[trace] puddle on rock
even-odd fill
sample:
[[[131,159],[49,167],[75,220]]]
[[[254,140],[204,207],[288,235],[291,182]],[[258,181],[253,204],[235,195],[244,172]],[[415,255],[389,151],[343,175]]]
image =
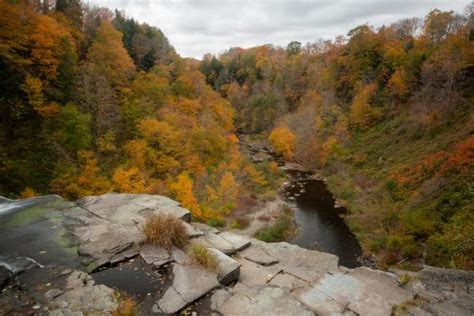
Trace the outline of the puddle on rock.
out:
[[[139,305],[145,301],[155,301],[156,298],[161,296],[164,291],[171,285],[173,279],[171,267],[167,265],[156,269],[146,264],[138,257],[106,269],[90,274],[98,284],[103,284],[134,298]]]

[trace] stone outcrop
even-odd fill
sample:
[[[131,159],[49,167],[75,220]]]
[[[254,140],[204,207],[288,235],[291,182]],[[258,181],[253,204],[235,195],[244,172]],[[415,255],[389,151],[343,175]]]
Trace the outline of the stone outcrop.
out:
[[[47,313],[54,315],[111,314],[119,303],[112,287],[96,283],[90,271],[100,267],[104,269],[128,260],[138,260],[157,276],[167,273],[167,281],[156,291],[137,301],[142,315],[175,314],[206,301],[204,314],[231,315],[390,315],[394,313],[404,315],[470,315],[474,314],[473,293],[474,273],[428,267],[417,273],[398,270],[384,272],[363,267],[350,269],[339,266],[337,256],[322,252],[304,249],[288,243],[266,243],[231,232],[221,232],[204,224],[190,223],[190,213],[176,202],[162,196],[123,194],[107,194],[102,196],[86,197],[73,204],[55,196],[41,199],[16,201],[1,199],[3,212],[0,245],[11,254],[0,256],[0,285],[4,286],[13,276],[16,281],[8,285],[0,298],[0,314],[31,312]],[[210,271],[198,265],[188,256],[185,250],[174,248],[169,251],[158,246],[145,244],[145,237],[141,229],[148,216],[167,213],[181,218],[185,224],[190,240],[208,247],[209,253],[217,260],[217,269]],[[7,248],[10,244],[25,237],[29,240],[37,238],[36,242],[27,243],[27,248]]]

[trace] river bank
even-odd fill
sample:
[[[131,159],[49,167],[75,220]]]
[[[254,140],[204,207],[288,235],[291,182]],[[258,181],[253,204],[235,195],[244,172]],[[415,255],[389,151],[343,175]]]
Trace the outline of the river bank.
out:
[[[281,170],[285,173],[285,181],[278,191],[276,199],[265,203],[255,212],[248,215],[250,226],[242,230],[233,230],[252,237],[260,229],[272,226],[284,208],[291,209],[293,213],[293,220],[296,226],[295,232],[287,241],[304,248],[324,251],[338,255],[342,264],[349,267],[356,267],[369,261],[362,259],[362,251],[357,239],[345,222],[343,216],[348,212],[339,205],[319,175],[308,170],[296,163],[286,163],[276,155],[266,141],[262,139],[255,140],[249,135],[240,135],[242,151],[247,154],[250,159],[257,163],[272,161],[277,161]],[[264,217],[268,222],[258,220]]]

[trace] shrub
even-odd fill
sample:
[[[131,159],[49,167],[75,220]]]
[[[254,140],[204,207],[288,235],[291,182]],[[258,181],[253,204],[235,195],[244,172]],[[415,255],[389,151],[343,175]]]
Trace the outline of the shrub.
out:
[[[413,259],[417,258],[422,255],[422,249],[420,245],[414,240],[412,236],[404,236],[392,235],[387,238],[385,248],[382,254],[380,263],[382,267],[387,267],[401,262],[406,259]]]
[[[188,253],[194,263],[198,264],[209,270],[213,271],[217,269],[218,265],[218,263],[214,255],[210,252],[208,248],[201,244],[196,243],[192,243],[188,249]]]
[[[250,225],[249,219],[244,217],[239,217],[231,220],[230,225],[231,228],[236,229],[244,229]]]
[[[207,225],[211,226],[212,227],[223,227],[225,226],[225,222],[223,219],[213,218],[212,218],[207,221]]]
[[[257,231],[254,236],[257,239],[267,242],[276,242],[285,241],[293,234],[294,230],[294,226],[292,213],[290,209],[286,209],[277,219],[273,225],[265,227]]]
[[[186,228],[182,220],[174,216],[166,214],[167,215],[157,215],[147,218],[144,228],[144,232],[147,237],[147,242],[158,245],[169,250],[174,246],[180,248],[182,248],[188,244],[188,237],[186,232]]]

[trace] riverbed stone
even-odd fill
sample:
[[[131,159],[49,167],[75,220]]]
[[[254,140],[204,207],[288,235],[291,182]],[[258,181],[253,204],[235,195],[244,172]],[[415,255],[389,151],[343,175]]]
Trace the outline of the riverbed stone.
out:
[[[50,300],[51,300],[65,293],[63,290],[59,289],[51,289],[47,291],[44,296],[45,296],[45,299]]]
[[[148,245],[145,245],[141,248],[139,253],[141,258],[148,264],[152,264],[159,267],[171,261],[172,261],[172,259],[170,253],[165,249],[157,245],[152,245],[146,244]]]
[[[418,295],[424,303],[419,307],[425,311],[437,315],[443,315],[447,314],[458,315],[474,315],[474,301],[473,297],[474,287],[474,271],[465,271],[428,266],[424,266],[422,270],[417,274],[416,278],[421,284],[421,289],[414,284],[410,284],[412,288],[418,291]]]
[[[218,235],[232,245],[233,251],[232,253],[243,250],[244,249],[249,246],[250,246],[251,242],[250,239],[242,235],[229,232],[223,232]]]
[[[402,288],[394,275],[380,271],[372,270],[368,268],[362,267],[353,270],[347,273],[341,273],[327,274],[310,288],[295,291],[296,298],[309,307],[318,314],[323,315],[329,315],[332,311],[341,312],[348,309],[360,315],[390,315],[394,307],[407,301],[413,298],[414,294],[412,291]]]
[[[274,286],[284,288],[291,290],[298,288],[303,288],[308,286],[308,283],[303,280],[296,277],[287,273],[281,272],[283,273],[279,273],[274,277],[271,280],[268,284]]]
[[[110,313],[117,308],[118,304],[117,300],[114,295],[114,290],[104,285],[96,285],[92,278],[88,275],[79,271],[74,271],[67,277],[66,284],[66,288],[64,293],[51,300],[49,304],[50,308],[59,310],[66,309],[74,312],[95,313],[101,313],[105,314]]]
[[[158,306],[160,310],[167,314],[172,314],[177,312],[183,308],[188,304],[185,300],[183,300],[177,291],[172,287],[171,287],[167,289],[162,298],[158,301]]]
[[[218,234],[220,231],[214,227],[201,223],[197,222],[192,222],[191,225],[195,228],[201,231],[206,234],[209,233]]]
[[[193,238],[201,236],[203,236],[205,233],[195,226],[183,221],[183,225],[185,226],[186,233],[189,238]]]
[[[173,265],[173,270],[174,278],[173,283],[166,291],[163,296],[158,302],[160,309],[169,314],[176,313],[187,305],[198,299],[219,286],[219,282],[217,280],[217,275],[198,266],[192,265],[185,266],[175,263]]]
[[[228,298],[218,309],[219,312],[224,315],[297,315],[301,315],[305,316],[314,315],[314,313],[301,303],[292,297],[288,291],[282,288],[272,287],[244,287],[240,286],[234,295]]]
[[[239,282],[250,286],[259,285],[264,285],[268,282],[277,274],[281,271],[281,267],[275,266],[263,266],[251,261],[244,259],[237,259],[238,263],[241,265],[240,270],[240,278]]]
[[[178,202],[163,196],[157,195],[141,194],[108,193],[100,196],[90,196],[79,199],[76,203],[83,208],[97,216],[115,223],[127,226],[138,224],[143,224],[147,216],[163,214],[169,214],[182,219],[188,222],[192,219],[189,210],[182,208]]]
[[[238,254],[240,255],[240,256],[246,259],[265,266],[274,264],[279,262],[278,259],[271,255],[261,247],[252,245]]]
[[[256,163],[265,162],[263,161],[268,161],[272,160],[272,156],[271,156],[265,152],[257,152],[256,154],[252,155],[252,161]]]
[[[232,244],[228,241],[220,236],[222,234],[218,234],[208,233],[203,236],[199,237],[195,239],[197,243],[204,245],[209,248],[215,248],[225,253],[226,254],[231,254],[235,253],[236,250]]]
[[[253,243],[263,248],[268,253],[279,260],[278,266],[287,273],[291,274],[301,279],[311,283],[315,282],[325,275],[327,272],[334,271],[338,271],[338,257],[334,255],[313,250],[309,250],[301,248],[296,245],[290,244],[286,242],[272,243],[265,243],[260,241],[252,240]]]
[[[99,196],[84,197],[76,202],[87,212],[83,214],[74,215],[84,224],[74,228],[74,234],[80,242],[78,252],[84,256],[91,257],[94,262],[92,268],[97,268],[115,258],[117,262],[121,259],[116,255],[134,246],[144,244],[146,237],[142,228],[148,216],[163,214],[170,214],[186,221],[190,220],[190,211],[179,206],[179,203],[163,196],[142,194],[125,194],[110,193]],[[194,235],[199,233],[188,225],[190,234]]]
[[[217,267],[216,272],[218,277],[218,281],[223,285],[227,285],[239,279],[240,273],[240,264],[235,260],[228,256],[222,252],[214,248],[208,248],[208,252],[216,258],[217,263]]]

